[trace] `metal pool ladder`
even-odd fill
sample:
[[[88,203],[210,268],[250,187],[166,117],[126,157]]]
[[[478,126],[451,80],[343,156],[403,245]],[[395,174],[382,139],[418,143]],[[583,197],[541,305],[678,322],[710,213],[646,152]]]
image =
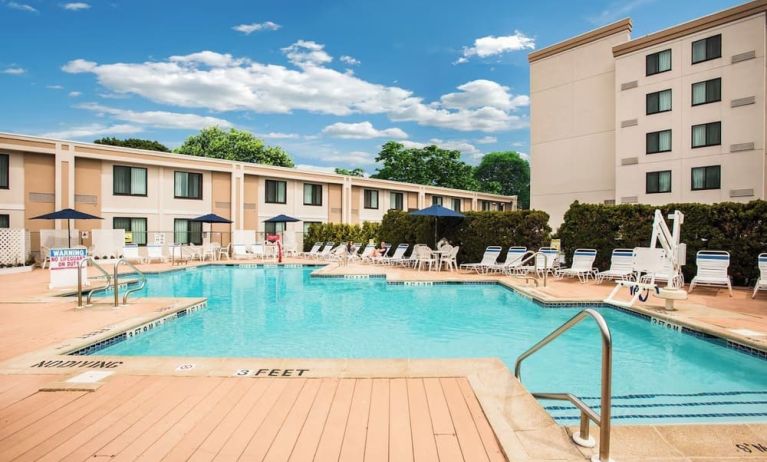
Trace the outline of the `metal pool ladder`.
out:
[[[515,363],[515,377],[521,381],[521,366],[523,361],[583,320],[589,317],[593,318],[600,330],[602,341],[601,388],[601,415],[597,413],[577,397],[570,393],[531,393],[534,397],[539,399],[562,400],[570,402],[581,411],[580,422],[580,431],[573,434],[572,438],[575,443],[584,447],[595,447],[595,440],[589,436],[589,421],[593,421],[600,428],[600,436],[599,453],[592,458],[592,462],[610,462],[610,449],[611,387],[612,361],[612,343],[610,331],[602,315],[592,309],[584,309],[522,354],[517,359]]]
[[[101,289],[107,289],[112,286],[113,283],[112,278],[108,272],[94,260],[92,256],[88,256],[78,262],[78,270],[77,274],[78,278],[77,293],[77,304],[78,308],[83,307],[82,293],[83,289],[83,281],[82,274],[84,266],[89,262],[103,274],[106,279],[107,285]],[[86,299],[86,305],[90,305],[93,293],[97,289],[91,289],[88,293]]]
[[[146,275],[134,266],[134,265],[124,258],[120,258],[114,265],[113,281],[114,289],[114,305],[115,307],[119,306],[119,284],[118,282],[119,274],[118,270],[121,263],[126,265],[139,275],[139,280],[140,282],[138,286],[131,288],[127,288],[123,296],[122,305],[127,304],[128,297],[132,293],[143,289],[146,283]]]

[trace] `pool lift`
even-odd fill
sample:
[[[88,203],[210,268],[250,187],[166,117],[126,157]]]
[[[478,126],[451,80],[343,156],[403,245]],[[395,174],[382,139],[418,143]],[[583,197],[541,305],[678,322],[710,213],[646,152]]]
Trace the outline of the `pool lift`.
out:
[[[687,292],[683,289],[684,281],[681,269],[686,262],[686,244],[680,242],[680,230],[685,216],[677,210],[667,217],[673,221],[672,232],[668,227],[660,210],[655,211],[650,247],[638,247],[634,249],[634,270],[635,280],[618,280],[615,287],[604,302],[624,307],[632,307],[638,300],[644,302],[651,295],[665,300],[665,308],[670,311],[674,309],[674,300],[687,300]],[[615,298],[622,288],[628,288],[632,298],[628,301]],[[660,287],[655,281],[656,275],[660,273],[667,279],[666,287]]]

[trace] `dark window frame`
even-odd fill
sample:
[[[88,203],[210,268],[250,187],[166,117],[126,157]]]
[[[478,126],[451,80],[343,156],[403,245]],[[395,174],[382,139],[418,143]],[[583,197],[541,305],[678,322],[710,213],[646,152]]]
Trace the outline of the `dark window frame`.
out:
[[[264,226],[264,230],[265,234],[271,234],[284,233],[286,230],[286,222],[265,222]],[[278,225],[283,229],[277,230]]]
[[[713,36],[712,36],[692,42],[691,47],[691,64],[693,65],[704,62],[712,60],[721,58],[722,34],[718,34]],[[701,42],[705,42],[706,54],[704,59],[695,62],[694,53],[695,45]],[[716,55],[709,56],[709,40],[718,40],[718,50],[716,51]]]
[[[667,70],[655,70],[652,72],[650,72],[650,63],[651,59],[655,58],[659,58],[662,53],[669,52],[673,58],[672,49],[668,48],[670,49],[663,50],[653,53],[646,55],[646,76],[650,76],[659,74],[671,71],[673,66],[670,66]],[[659,59],[655,59],[653,68],[659,69],[660,65]]]
[[[444,198],[443,196],[433,195],[432,198],[432,205],[437,205],[444,206]]]
[[[138,197],[148,197],[148,169],[144,167],[139,167],[124,165],[113,165],[113,196]],[[117,192],[115,183],[116,171],[119,169],[127,169],[129,172],[131,189],[131,193],[125,193]],[[132,188],[132,177],[134,169],[139,169],[144,171],[144,187],[145,193],[141,194],[133,193]],[[174,175],[174,183],[175,181],[175,173]]]
[[[658,91],[649,93],[646,94],[646,115],[651,115],[668,112],[672,111],[673,107],[673,94],[672,89],[666,89]],[[660,94],[665,92],[670,92],[672,100],[669,109],[660,110]],[[657,95],[657,104],[658,110],[651,112],[650,109],[650,97]]]
[[[203,200],[203,177],[202,173],[183,171],[179,170],[174,172],[174,199],[195,200]],[[187,174],[188,177],[193,175],[199,177],[199,187],[198,196],[193,196],[189,195],[185,196],[180,196],[176,195],[176,187],[175,183],[176,179],[176,174],[181,173]],[[189,193],[189,187],[191,183],[187,179],[187,193]]]
[[[391,191],[390,194],[390,202],[389,207],[390,209],[399,210],[404,210],[405,204],[404,193],[395,191]],[[392,204],[392,199],[394,196],[398,197],[400,203],[398,208],[395,200]]]
[[[375,189],[363,189],[363,205],[365,209],[370,209],[374,210],[379,209],[380,204],[379,197],[379,191]],[[373,199],[373,193],[375,193],[375,206],[372,205]]]
[[[462,208],[462,204],[463,200],[459,198],[453,198],[452,201],[452,206],[454,211],[460,212]],[[458,206],[456,209],[456,204],[458,204]]]
[[[646,154],[656,154],[660,153],[671,152],[673,148],[672,146],[673,142],[673,135],[671,129],[667,129],[658,131],[646,133]],[[669,149],[665,150],[660,150],[660,133],[670,132],[670,136]],[[657,150],[651,150],[650,145],[650,139],[652,135],[657,135],[656,142]]]
[[[287,181],[282,180],[278,180],[266,179],[265,184],[264,197],[265,203],[274,204],[287,204]],[[283,194],[283,199],[281,202],[279,199],[279,184],[283,184],[284,191]],[[274,185],[273,195],[270,199],[270,185]]]
[[[713,190],[717,190],[721,189],[721,165],[712,165],[708,166],[695,167],[691,168],[691,191]],[[694,187],[694,171],[699,169],[704,169],[704,186],[698,188]],[[713,186],[708,186],[708,169],[718,169],[719,173],[718,178],[718,183],[715,187]]]
[[[135,233],[132,229],[132,220],[143,220],[145,225],[144,238],[144,243],[134,243],[140,246],[146,246],[148,242],[148,221],[146,217],[134,217],[116,216],[111,220],[113,221],[112,226],[113,229],[124,229],[130,232],[135,236]],[[115,220],[129,220],[129,225],[130,229],[120,227],[118,228],[115,224]]]
[[[646,194],[657,194],[672,193],[672,182],[673,178],[671,170],[663,170],[661,171],[646,172]],[[660,175],[664,173],[669,173],[669,189],[666,191],[660,191]],[[655,175],[657,179],[656,178],[657,191],[650,191],[650,175]]]
[[[0,154],[0,167],[3,163],[5,167],[5,172],[0,171],[0,174],[4,173],[4,175],[0,176],[0,189],[10,189],[10,154]]]
[[[173,230],[174,234],[173,239],[175,244],[187,244],[202,245],[203,239],[202,222],[194,221],[190,219],[186,218],[174,218],[174,226]],[[186,232],[187,236],[187,242],[176,242],[176,223],[179,221],[187,221],[187,228]],[[193,231],[191,228],[193,224],[198,224],[201,229],[198,231]],[[197,241],[193,240],[192,237],[198,234],[200,239]]]
[[[716,122],[711,122],[702,124],[698,124],[691,126],[691,149],[695,149],[721,145],[722,130],[721,127],[721,120]],[[706,126],[706,144],[700,145],[694,145],[694,128],[701,126]],[[719,129],[718,142],[713,143],[709,142],[709,127],[718,125]]]
[[[699,82],[691,83],[691,105],[692,107],[721,102],[721,77],[711,79]],[[704,102],[696,103],[693,101],[695,85],[699,85],[700,83],[705,85],[706,100]],[[718,93],[717,99],[709,100],[709,84],[717,81],[719,82]]]
[[[6,229],[10,228],[10,215],[8,214],[0,214],[0,229]]]
[[[323,206],[323,193],[321,184],[309,183],[304,183],[303,200],[303,205],[310,206]],[[307,186],[312,188],[312,202],[306,202],[306,190]],[[316,193],[319,191],[319,194]]]

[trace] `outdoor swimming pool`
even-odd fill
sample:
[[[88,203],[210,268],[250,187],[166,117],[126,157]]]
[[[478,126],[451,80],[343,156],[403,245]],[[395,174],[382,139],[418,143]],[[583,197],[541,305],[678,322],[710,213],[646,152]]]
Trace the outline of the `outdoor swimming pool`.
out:
[[[454,358],[499,357],[512,369],[517,356],[583,308],[545,308],[499,285],[455,285],[411,286],[387,284],[384,279],[342,279],[310,277],[313,268],[242,268],[234,266],[212,266],[204,268],[148,276],[147,286],[135,296],[203,296],[209,299],[207,308],[97,352],[102,355],[304,358]],[[614,345],[613,402],[615,423],[731,421],[767,421],[767,360],[657,325],[618,310],[599,307],[612,332]],[[523,381],[530,391],[574,392],[591,404],[598,404],[599,388],[600,340],[597,327],[588,319],[524,362]],[[547,409],[562,423],[576,423],[578,412],[564,402],[546,402]]]

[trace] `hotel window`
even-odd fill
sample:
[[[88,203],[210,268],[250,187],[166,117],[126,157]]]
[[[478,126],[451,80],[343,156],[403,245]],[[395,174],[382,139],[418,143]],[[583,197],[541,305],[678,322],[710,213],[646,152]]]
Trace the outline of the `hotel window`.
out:
[[[646,75],[648,76],[664,72],[671,70],[671,59],[672,53],[670,49],[651,54],[646,56]]]
[[[692,148],[720,145],[721,143],[721,122],[714,122],[692,126]]]
[[[318,206],[322,206],[322,185],[314,184],[304,183],[304,197],[303,201],[304,205]]]
[[[271,203],[286,204],[286,181],[269,180],[265,180],[265,203]]]
[[[721,101],[721,78],[718,78],[692,84],[692,105],[694,106]]]
[[[657,113],[670,111],[672,108],[672,94],[671,89],[661,91],[647,94],[646,97],[646,114],[648,115]]]
[[[692,43],[692,64],[703,62],[721,57],[721,34],[700,40],[699,40]]]
[[[488,201],[480,201],[481,210],[484,211],[490,211],[491,209],[491,203]]]
[[[123,229],[127,232],[130,232],[132,236],[130,243],[141,245],[147,245],[147,218],[115,217],[114,216],[113,220],[113,229]]]
[[[147,168],[123,166],[113,166],[113,195],[140,196],[147,196]]]
[[[272,234],[281,233],[285,231],[286,227],[286,223],[282,222],[266,222],[265,225],[265,232],[268,234]]]
[[[671,170],[666,171],[648,172],[646,174],[646,194],[663,193],[671,192]]]
[[[9,154],[0,154],[0,189],[9,189]]]
[[[364,189],[363,193],[364,197],[364,208],[369,209],[378,209],[378,190]]]
[[[9,215],[7,214],[0,214],[0,229],[10,228],[10,222]]]
[[[175,175],[174,197],[184,199],[202,199],[202,174],[186,172],[176,171],[174,177]]]
[[[457,198],[453,198],[455,199],[452,199],[452,210],[460,212],[461,210],[461,206],[462,200]]]
[[[187,219],[174,219],[174,243],[179,244],[187,244],[202,245],[202,222],[194,221]]]
[[[404,194],[399,192],[390,192],[390,209],[404,210]]]
[[[442,206],[443,204],[443,197],[439,196],[433,196],[432,199],[432,205],[438,205]]]
[[[315,224],[321,224],[321,222],[303,222],[303,233],[306,234],[308,233],[311,226]]]
[[[646,133],[646,154],[652,154],[671,151],[671,146],[672,134],[671,130],[664,130],[662,131]]]
[[[720,189],[721,177],[721,167],[717,165],[718,166],[709,166],[692,168],[691,173],[691,189],[694,191],[699,190]]]

